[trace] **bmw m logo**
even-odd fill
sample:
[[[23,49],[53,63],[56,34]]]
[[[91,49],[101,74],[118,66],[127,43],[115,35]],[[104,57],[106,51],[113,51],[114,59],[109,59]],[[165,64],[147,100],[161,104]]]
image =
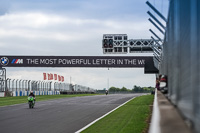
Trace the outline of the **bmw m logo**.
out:
[[[4,66],[8,65],[9,61],[10,60],[6,57],[2,57],[0,61],[2,61],[0,63],[2,63],[0,64]]]
[[[11,63],[12,64],[23,64],[23,59],[13,59]]]

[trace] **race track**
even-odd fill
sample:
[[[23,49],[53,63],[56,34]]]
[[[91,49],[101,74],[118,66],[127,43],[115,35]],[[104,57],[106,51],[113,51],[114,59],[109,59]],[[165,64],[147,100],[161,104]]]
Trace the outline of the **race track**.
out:
[[[57,100],[53,100],[37,102],[34,109],[29,109],[27,104],[22,104],[4,107],[0,107],[0,132],[3,133],[73,133],[78,130],[115,108],[121,104],[134,97],[139,96],[143,94],[115,94],[113,95],[104,95],[90,96],[80,97],[66,98]]]

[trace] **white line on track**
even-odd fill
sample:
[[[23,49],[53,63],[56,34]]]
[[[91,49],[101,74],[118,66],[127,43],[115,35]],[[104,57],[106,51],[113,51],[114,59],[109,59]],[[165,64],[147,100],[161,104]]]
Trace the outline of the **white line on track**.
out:
[[[81,132],[92,125],[98,121],[111,113],[117,109],[124,105],[136,97],[133,97],[133,98],[120,105],[109,112],[102,116],[93,121],[84,127],[74,133],[80,133]]]

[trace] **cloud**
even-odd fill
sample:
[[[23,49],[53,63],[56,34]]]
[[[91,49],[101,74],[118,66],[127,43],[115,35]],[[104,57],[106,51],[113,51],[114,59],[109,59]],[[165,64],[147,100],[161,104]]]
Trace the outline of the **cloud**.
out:
[[[103,6],[103,12],[100,7],[105,3],[99,1],[95,7],[94,2],[90,3],[91,1],[85,3],[81,1],[65,3],[62,5],[73,5],[71,8],[66,8],[66,13],[64,8],[53,12],[49,8],[55,9],[58,7],[51,7],[54,5],[47,3],[43,4],[39,3],[33,4],[33,8],[30,7],[32,6],[29,2],[21,0],[21,3],[16,5],[12,4],[13,9],[7,14],[4,10],[4,15],[0,16],[0,49],[4,49],[1,52],[2,55],[46,55],[79,56],[87,56],[85,55],[99,56],[103,56],[102,47],[102,38],[103,34],[128,34],[129,39],[133,39],[150,38],[150,34],[148,30],[151,25],[144,16],[136,14],[131,15],[137,8],[132,11],[132,6],[126,9],[117,5],[110,7],[110,3],[115,1],[111,1],[107,2],[106,6]],[[144,69],[128,69],[120,68],[107,70],[107,68],[32,68],[7,68],[7,74],[9,78],[36,80],[42,80],[42,72],[53,73],[57,73],[65,76],[65,81],[69,83],[70,76],[72,77],[72,81],[77,84],[88,86],[97,89],[102,89],[107,87],[108,77],[110,86],[122,87],[124,86],[130,89],[135,85],[146,86],[154,86],[155,75],[144,75]],[[122,1],[117,4],[124,3]],[[39,4],[40,8],[36,8]],[[77,7],[73,8],[75,4]],[[60,5],[54,4],[59,7]],[[44,11],[43,6],[45,6]]]
[[[60,35],[63,33],[68,33],[68,36],[71,32],[73,36],[74,33],[78,34],[77,30],[78,31],[82,31],[89,32],[99,32],[108,31],[113,32],[120,31],[124,32],[125,31],[130,32],[131,30],[134,32],[143,31],[144,28],[148,26],[148,22],[134,22],[119,20],[114,20],[88,19],[72,18],[67,16],[63,16],[52,14],[38,13],[34,13],[30,12],[32,13],[27,13],[7,14],[5,15],[0,17],[0,24],[2,25],[1,29],[2,33],[1,35],[16,35],[24,37],[28,37],[29,36],[25,33],[31,32],[29,33],[33,33],[33,37],[35,40],[34,36],[39,38],[51,35],[52,32],[55,32],[55,37],[54,37],[55,39]],[[11,31],[7,33],[2,31]],[[56,36],[57,32],[61,33]],[[37,34],[39,33],[45,33],[43,34]],[[65,39],[68,40],[68,38]]]
[[[13,68],[8,68],[7,71],[7,77],[12,79],[16,79],[37,80],[43,80],[43,72],[49,73],[53,73],[63,75],[65,78],[65,82],[69,83],[70,81],[70,76],[73,83],[94,88],[95,89],[100,89],[107,88],[108,84],[108,79],[109,81],[109,86],[113,86],[121,88],[124,86],[128,88],[128,89],[132,89],[134,85],[145,86],[154,86],[154,84],[155,76],[150,74],[144,76],[144,69],[142,68],[135,68],[137,69],[131,68],[127,68],[129,69],[123,68],[112,68],[108,70],[107,68],[59,68],[61,69],[53,68],[14,68],[15,70],[11,69]]]
[[[122,33],[126,33],[133,36],[135,38],[149,38],[149,34],[147,34],[148,22],[139,22],[141,23],[118,20],[112,20],[90,19],[72,18],[68,16],[64,16],[55,14],[48,14],[36,12],[27,12],[25,13],[19,13],[7,14],[3,16],[0,16],[0,36],[1,42],[0,47],[4,49],[8,48],[7,46],[15,46],[9,48],[10,53],[19,54],[17,49],[23,50],[22,54],[28,53],[31,54],[50,54],[48,53],[61,54],[68,53],[69,55],[74,53],[77,54],[85,54],[84,50],[79,50],[81,45],[92,50],[86,52],[88,54],[94,54],[97,48],[101,50],[102,35],[106,33],[112,33],[117,34]],[[40,51],[42,48],[43,52]],[[54,50],[59,50],[59,52]]]

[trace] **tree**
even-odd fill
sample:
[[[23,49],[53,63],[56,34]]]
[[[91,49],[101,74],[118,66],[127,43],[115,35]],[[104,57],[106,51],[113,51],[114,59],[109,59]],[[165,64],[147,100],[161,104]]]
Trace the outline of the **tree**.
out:
[[[109,92],[126,92],[141,93],[148,93],[152,91],[153,90],[155,89],[152,87],[142,87],[134,85],[133,89],[132,90],[125,88],[127,87],[122,87],[121,89],[116,87],[111,87],[109,88]]]
[[[119,92],[121,90],[118,88],[114,87],[110,87],[109,90],[111,92]]]
[[[115,87],[111,87],[110,86],[109,91],[112,92],[116,91],[116,88]]]
[[[134,88],[131,90],[134,92],[140,92],[141,91],[141,87],[139,86],[134,85]]]
[[[134,85],[134,89],[133,87],[132,92],[141,93],[147,93],[152,91],[153,90],[155,89],[151,87],[152,88],[148,87],[143,87],[143,88],[139,86]]]
[[[128,91],[127,88],[123,87],[122,86],[121,91]]]
[[[116,92],[119,92],[120,90],[120,88],[116,88]]]

